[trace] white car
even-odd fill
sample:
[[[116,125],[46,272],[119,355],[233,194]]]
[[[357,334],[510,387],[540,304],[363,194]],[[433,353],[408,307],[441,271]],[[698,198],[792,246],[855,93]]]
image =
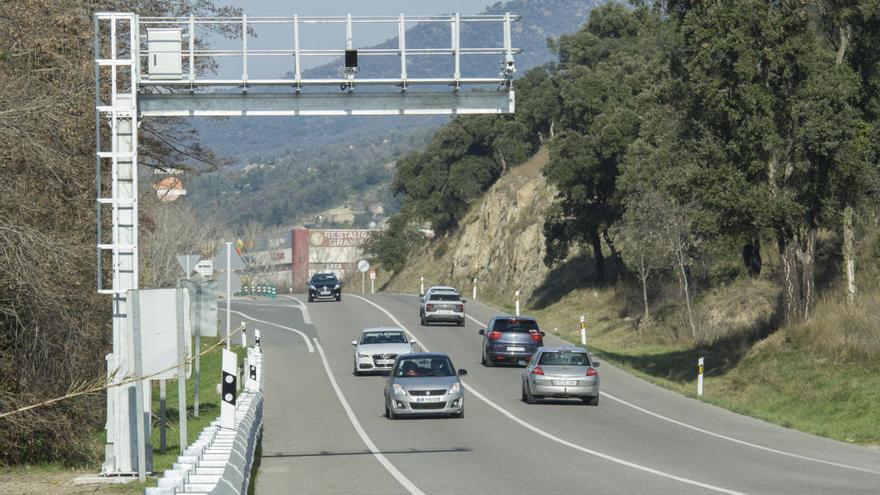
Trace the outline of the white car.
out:
[[[425,293],[420,295],[420,303],[424,303],[429,298],[431,294],[435,293],[452,294],[459,295],[457,289],[447,286],[431,286],[426,289]]]
[[[406,332],[402,329],[397,327],[379,327],[377,328],[367,328],[362,331],[359,339],[351,342],[354,349],[354,357],[353,374],[358,375],[365,373],[390,371],[398,355],[413,353],[413,345],[417,341],[408,339]]]

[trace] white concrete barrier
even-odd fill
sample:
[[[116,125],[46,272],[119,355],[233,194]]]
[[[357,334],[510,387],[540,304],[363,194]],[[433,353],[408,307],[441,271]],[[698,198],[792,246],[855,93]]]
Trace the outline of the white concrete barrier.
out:
[[[260,438],[263,414],[263,397],[264,365],[262,352],[258,346],[247,349],[248,354],[245,363],[245,383],[236,400],[234,429],[221,428],[219,417],[201,432],[198,439],[187,447],[170,469],[166,469],[156,486],[145,489],[145,495],[238,495],[247,494],[256,446]]]

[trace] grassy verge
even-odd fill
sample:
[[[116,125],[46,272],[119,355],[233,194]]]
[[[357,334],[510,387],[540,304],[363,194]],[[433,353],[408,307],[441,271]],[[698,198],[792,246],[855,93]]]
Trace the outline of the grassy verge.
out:
[[[200,370],[200,397],[199,418],[193,416],[195,374],[186,382],[187,430],[187,445],[195,441],[201,431],[220,415],[220,398],[215,386],[220,383],[222,354],[220,346],[209,353],[201,357]],[[153,473],[159,473],[170,468],[180,453],[179,428],[178,387],[177,380],[167,381],[166,420],[166,453],[160,453],[160,437],[159,418],[160,410],[158,384],[154,384],[153,393],[153,425],[151,439],[154,451],[153,462]],[[202,351],[217,343],[217,339],[201,338]],[[246,354],[246,350],[233,345],[232,350],[238,354],[240,366]]]

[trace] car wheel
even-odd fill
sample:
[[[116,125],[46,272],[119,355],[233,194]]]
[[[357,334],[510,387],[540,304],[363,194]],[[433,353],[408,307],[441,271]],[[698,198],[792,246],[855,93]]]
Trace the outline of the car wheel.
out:
[[[597,396],[585,397],[582,399],[586,405],[594,406],[598,406],[599,402],[599,395],[595,395]]]
[[[342,301],[341,300],[341,294],[339,295],[337,295],[335,300],[338,302]]]
[[[427,320],[423,317],[421,317],[420,320],[420,325],[423,326],[427,326]]]
[[[310,295],[308,298],[308,302],[314,302],[314,298]]]
[[[454,415],[455,418],[460,419],[464,418],[465,416],[464,408],[462,408],[460,412]]]
[[[528,389],[528,386],[524,384],[523,387],[523,393],[525,397],[525,402],[529,404],[536,404],[537,402],[536,397],[532,395]]]
[[[393,420],[397,418],[392,408],[388,405],[386,405],[386,416],[389,420]]]
[[[466,326],[465,325],[465,321],[463,320],[458,322],[457,321],[457,326],[462,327]]]
[[[482,358],[482,363],[484,367],[493,367],[493,364],[484,354]]]

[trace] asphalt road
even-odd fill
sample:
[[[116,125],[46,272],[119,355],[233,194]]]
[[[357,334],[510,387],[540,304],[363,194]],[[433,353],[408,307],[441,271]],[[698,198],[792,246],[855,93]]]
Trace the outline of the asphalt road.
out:
[[[249,329],[261,329],[267,365],[262,458],[255,485],[257,494],[302,493],[543,493],[766,494],[880,493],[880,452],[784,429],[687,398],[642,381],[606,363],[601,364],[602,396],[597,408],[563,400],[529,406],[520,400],[520,368],[502,367],[484,368],[481,364],[478,330],[496,311],[475,301],[467,304],[469,319],[466,326],[419,326],[416,296],[404,295],[345,296],[341,302],[306,303],[283,295],[274,301],[234,301],[233,325],[246,318]],[[365,326],[402,325],[428,350],[448,353],[457,367],[467,369],[465,419],[409,419],[390,421],[383,417],[383,376],[354,377],[351,342]],[[549,334],[544,341],[550,345],[560,342]]]

